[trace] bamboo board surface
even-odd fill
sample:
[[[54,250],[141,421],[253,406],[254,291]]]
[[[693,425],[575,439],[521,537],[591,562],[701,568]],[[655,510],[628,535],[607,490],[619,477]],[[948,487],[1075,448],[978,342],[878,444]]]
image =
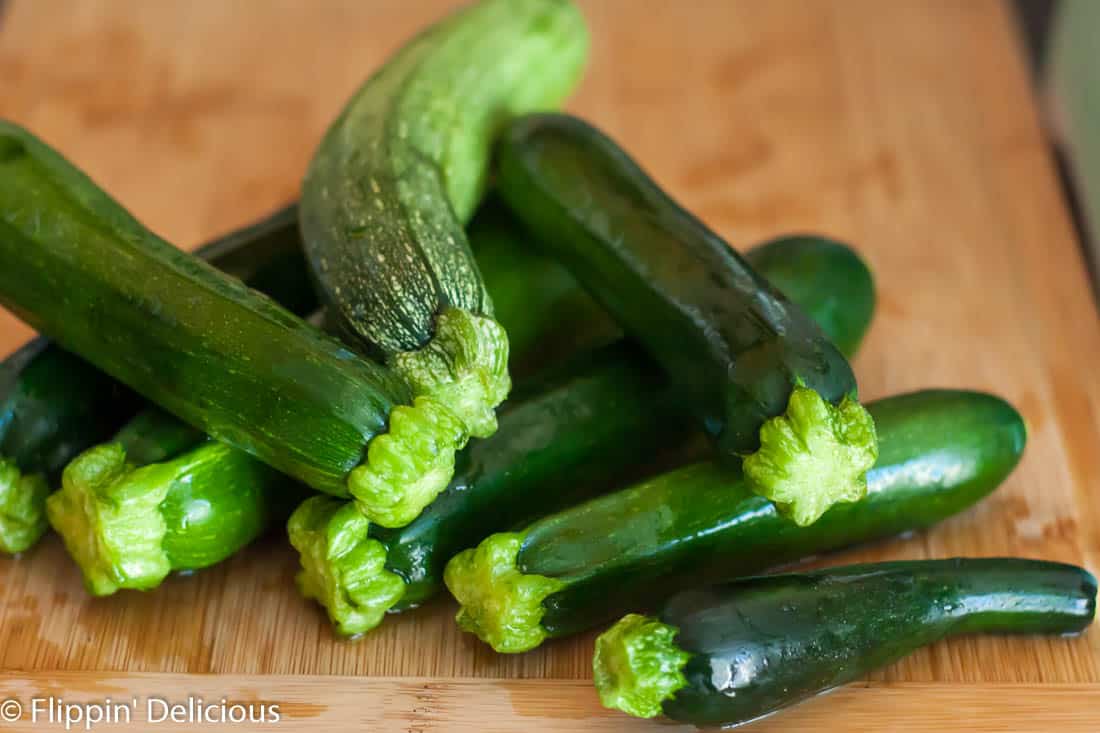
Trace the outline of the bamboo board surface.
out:
[[[585,84],[569,106],[613,134],[679,199],[740,248],[785,231],[817,231],[850,241],[868,258],[877,276],[881,304],[869,338],[855,364],[865,399],[928,386],[987,389],[1007,397],[1024,412],[1032,432],[1024,462],[1006,485],[979,507],[924,534],[843,554],[828,561],[1012,554],[1099,566],[1100,384],[1090,366],[1100,362],[1100,327],[1082,260],[1038,123],[1036,105],[1006,7],[993,0],[897,2],[592,0],[583,5],[593,33],[593,52]],[[406,37],[454,3],[386,0],[240,2],[12,0],[0,24],[0,115],[22,123],[59,148],[157,232],[187,248],[295,198],[299,178],[323,129],[361,79]],[[0,694],[49,689],[80,693],[199,689],[314,700],[347,725],[363,720],[367,730],[636,730],[646,725],[600,712],[588,679],[592,636],[557,642],[524,656],[500,657],[456,630],[447,600],[396,618],[356,645],[334,640],[321,613],[293,592],[294,555],[278,538],[262,542],[218,568],[171,580],[154,593],[90,600],[55,537],[25,557],[0,560]],[[1096,730],[1100,689],[1100,632],[1075,639],[960,639],[937,645],[873,676],[870,691],[852,687],[754,729],[817,730],[963,728],[973,730]],[[31,334],[0,311],[0,355]]]

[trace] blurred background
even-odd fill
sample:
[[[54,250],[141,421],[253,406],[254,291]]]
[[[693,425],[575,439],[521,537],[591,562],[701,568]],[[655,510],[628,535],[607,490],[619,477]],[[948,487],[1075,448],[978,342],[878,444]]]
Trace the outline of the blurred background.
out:
[[[1095,0],[1016,0],[1015,4],[1021,30],[1027,45],[1045,106],[1045,122],[1057,155],[1063,185],[1091,268],[1095,296],[1097,292],[1100,231],[1100,65],[1096,61],[1100,31],[1100,3]]]
[[[1061,180],[1091,272],[1094,296],[1100,301],[1100,153],[1100,63],[1096,62],[1097,40],[1100,36],[1100,0],[1005,0],[1012,5],[1034,74],[1034,80],[1044,104],[1044,123],[1057,158]],[[8,1],[0,0],[0,25]]]

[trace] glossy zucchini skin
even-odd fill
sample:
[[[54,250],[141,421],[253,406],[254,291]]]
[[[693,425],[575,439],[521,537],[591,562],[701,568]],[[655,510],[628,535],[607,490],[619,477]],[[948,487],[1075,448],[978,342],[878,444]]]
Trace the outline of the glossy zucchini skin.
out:
[[[510,371],[519,376],[530,375],[580,352],[605,346],[622,337],[622,331],[607,313],[578,283],[565,267],[530,244],[534,237],[496,195],[491,195],[468,227],[470,242],[495,307],[497,320],[505,327],[511,346]],[[847,356],[855,355],[872,321],[876,299],[874,278],[868,265],[855,250],[841,242],[814,233],[777,237],[744,252],[744,258],[750,265],[818,324],[826,336]]]
[[[92,595],[105,596],[123,589],[149,590],[159,585],[170,572],[198,570],[226,559],[276,523],[285,519],[294,505],[308,493],[305,487],[239,450],[199,435],[188,441],[177,420],[166,413],[143,412],[142,431],[119,435],[116,441],[96,446],[79,455],[63,472],[62,488],[47,499],[46,507],[50,522],[81,570],[85,586]],[[134,461],[134,455],[147,459],[147,464]],[[127,439],[141,435],[136,443]]]
[[[817,234],[800,234],[778,237],[744,253],[745,260],[777,290],[817,324],[823,333],[847,358],[858,351],[872,318],[876,301],[876,291],[871,269],[853,249],[838,241]]]
[[[168,460],[208,439],[205,434],[156,406],[148,406],[129,421],[116,433],[111,442],[119,443],[125,451],[129,463],[136,466],[143,466]]]
[[[546,638],[574,634],[610,620],[629,610],[645,608],[677,590],[720,582],[845,546],[926,527],[970,507],[996,487],[1018,463],[1027,437],[1022,417],[1001,399],[977,392],[933,390],[887,398],[868,405],[878,425],[882,444],[877,466],[868,474],[869,494],[859,502],[835,505],[815,524],[802,528],[779,515],[771,503],[749,491],[739,473],[708,461],[681,468],[540,519],[519,533],[495,535],[453,559],[447,569],[447,585],[465,606],[459,617],[477,633],[496,621],[497,612],[482,606],[482,593],[492,599],[508,590],[483,584],[467,601],[461,595],[471,573],[479,572],[483,562],[502,563],[478,555],[508,542],[513,548],[514,583],[528,579],[542,590],[529,601],[541,603],[532,617],[538,624],[508,651],[526,651]]]
[[[61,470],[77,453],[109,436],[142,403],[137,395],[81,358],[39,336],[0,363],[0,457],[12,460],[25,472],[45,474],[51,482],[59,478]],[[287,207],[251,226],[221,237],[198,249],[195,254],[221,270],[268,295],[296,314],[306,314],[318,307],[318,299],[302,274],[306,267],[298,232],[296,206]]]
[[[675,448],[693,433],[670,404],[667,383],[650,365],[647,355],[623,341],[585,353],[592,345],[615,337],[613,322],[557,263],[515,242],[524,232],[506,212],[492,209],[479,213],[470,237],[494,299],[500,287],[510,287],[529,296],[497,299],[500,319],[526,335],[513,343],[526,347],[512,352],[519,361],[546,363],[572,355],[565,363],[526,380],[502,410],[498,435],[471,444],[458,462],[451,486],[413,522],[398,531],[372,526],[371,535],[387,546],[386,568],[402,577],[408,590],[394,611],[418,604],[442,588],[445,563],[452,557],[492,533],[550,514],[609,487],[610,482],[650,464],[661,448]],[[800,236],[773,240],[747,251],[744,257],[799,304],[843,343],[856,349],[871,322],[874,308],[873,280],[864,262],[848,247],[822,237]],[[831,297],[837,278],[854,284],[838,298]],[[556,341],[556,354],[547,355],[545,345]],[[851,313],[844,308],[852,295]]]
[[[499,144],[499,189],[504,199],[535,234],[543,247],[570,270],[582,285],[669,374],[706,431],[715,438],[719,456],[738,466],[748,453],[760,452],[762,458],[744,463],[759,492],[778,502],[800,524],[812,523],[832,502],[857,499],[864,489],[863,474],[874,462],[874,430],[854,400],[857,382],[845,357],[806,313],[796,307],[716,234],[669,198],[620,147],[586,122],[564,115],[542,114],[516,119],[503,131]],[[819,417],[811,424],[829,435],[820,448],[805,435],[771,439],[767,424],[795,409],[799,388],[813,397]],[[823,462],[810,468],[786,455],[785,447],[802,442],[802,451]],[[804,472],[789,478],[793,465],[810,472],[819,485],[816,496],[805,495],[805,487],[814,483]],[[792,415],[786,425],[797,431],[804,423]],[[843,446],[843,456],[829,457],[829,446]]]
[[[653,461],[665,448],[678,446],[691,431],[669,401],[664,378],[631,344],[621,342],[581,355],[549,374],[528,382],[500,413],[500,431],[494,436],[470,444],[460,457],[452,484],[412,524],[394,531],[372,525],[370,535],[386,545],[386,568],[402,577],[407,591],[393,610],[412,607],[435,594],[442,586],[443,570],[448,559],[495,531],[507,528],[570,505]]]
[[[49,481],[56,480],[65,464],[89,445],[110,435],[140,404],[139,398],[129,390],[76,356],[51,343],[48,339],[36,338],[5,359],[0,368],[0,458],[12,461],[24,473],[41,474]]]
[[[575,633],[615,617],[625,609],[642,608],[674,590],[727,580],[838,548],[928,527],[969,507],[995,489],[1017,465],[1026,442],[1026,428],[1017,410],[991,394],[931,389],[888,398],[869,404],[881,437],[880,460],[869,475],[869,492],[861,502],[837,505],[811,527],[799,527],[779,516],[764,499],[750,494],[736,475],[709,464],[698,464],[541,520],[528,529],[517,563],[523,571],[567,580],[567,587],[545,599],[543,625],[553,636]],[[613,597],[604,590],[616,586]]]
[[[507,332],[510,348],[509,369],[518,382],[552,365],[562,363],[575,354],[610,344],[622,337],[621,329],[583,289],[565,268],[530,244],[531,235],[497,197],[491,195],[479,210],[469,226],[469,240],[493,303],[496,319]],[[820,260],[822,253],[816,250],[806,255]]]
[[[58,486],[64,466],[89,446],[107,439],[144,402],[136,394],[86,361],[44,338],[35,338],[0,364],[0,463],[6,462],[15,479],[0,482],[0,551],[20,553],[30,548],[46,529],[44,503],[51,486]],[[256,224],[216,239],[195,253],[224,272],[273,297],[294,313],[303,314],[318,307],[317,298],[303,274],[306,268],[298,234],[296,206],[284,208]],[[132,446],[132,460],[143,465],[160,459],[147,458],[141,436],[144,430],[140,419],[124,432]],[[201,432],[175,421],[181,437],[188,434],[193,442],[199,442]]]
[[[472,546],[492,532],[516,526],[654,469],[658,463],[674,466],[695,434],[665,397],[668,392],[664,379],[645,355],[624,341],[593,349],[593,344],[614,336],[617,328],[559,265],[515,240],[524,234],[505,213],[491,206],[480,212],[469,235],[502,323],[527,335],[513,343],[526,345],[511,352],[514,360],[544,368],[523,381],[500,412],[500,431],[467,447],[456,462],[456,473],[449,487],[411,523],[400,529],[385,529],[343,512],[336,501],[315,498],[291,520],[293,540],[302,553],[303,572],[299,582],[307,596],[321,600],[341,635],[359,635],[381,622],[383,612],[405,610],[423,602],[441,590],[446,562],[458,552]],[[845,247],[823,240],[776,240],[746,253],[751,262],[761,258],[766,276],[774,270],[787,284],[796,285],[813,313],[823,298],[813,296],[816,287],[832,289],[832,281],[817,275],[823,271],[869,281],[865,264]],[[872,314],[861,306],[851,318],[823,309],[835,325],[853,335],[848,342],[857,344]],[[530,296],[497,298],[502,291]],[[790,258],[805,260],[793,266]],[[838,257],[837,247],[849,254]]]
[[[582,16],[569,0],[483,0],[456,12],[409,41],[354,94],[317,149],[302,187],[301,224],[307,252],[325,301],[343,327],[340,331],[367,353],[378,355],[405,377],[417,396],[429,397],[451,410],[473,436],[486,437],[496,429],[493,411],[510,389],[507,336],[492,318],[493,309],[463,230],[485,190],[493,135],[507,117],[557,105],[577,81],[587,52],[587,35]]]
[[[392,407],[412,399],[406,384],[384,367],[353,356],[347,349],[263,296],[151,234],[72,165],[20,127],[0,122],[0,260],[0,302],[40,331],[192,425],[321,490],[347,496],[346,478],[363,461],[366,445],[386,429]]]
[[[162,547],[173,571],[190,571],[205,568],[227,559],[265,532],[283,523],[297,504],[311,493],[306,487],[240,451],[214,441],[207,441],[171,460],[170,467],[177,473],[159,509],[165,523],[165,534]]]
[[[670,599],[657,614],[661,622],[676,629],[675,646],[691,655],[683,669],[686,684],[662,704],[664,714],[675,720],[708,726],[744,723],[860,677],[947,636],[975,633],[1066,634],[1082,632],[1093,620],[1097,588],[1095,577],[1076,565],[1011,558],[990,558],[893,562],[832,568],[813,572],[752,578],[719,587],[684,592]]]
[[[505,129],[499,143],[500,193],[543,245],[672,376],[694,403],[707,430],[719,435],[721,448],[733,457],[758,448],[760,424],[784,411],[796,377],[832,403],[856,391],[855,378],[842,353],[826,339],[817,325],[770,284],[723,240],[669,198],[620,147],[586,122],[565,115],[543,114],[519,118]]]

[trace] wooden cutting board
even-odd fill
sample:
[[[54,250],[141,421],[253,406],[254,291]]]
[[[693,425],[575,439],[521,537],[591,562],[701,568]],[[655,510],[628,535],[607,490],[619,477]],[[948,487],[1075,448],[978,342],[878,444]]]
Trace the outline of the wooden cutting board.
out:
[[[583,5],[594,35],[590,72],[571,106],[623,142],[673,194],[739,247],[792,230],[821,232],[855,243],[876,272],[881,300],[876,322],[856,366],[867,399],[922,387],[985,388],[1007,397],[1025,413],[1032,432],[1025,460],[1007,484],[979,507],[924,534],[843,554],[828,561],[1008,554],[1073,562],[1097,569],[1100,550],[1099,326],[1083,263],[1037,117],[1036,102],[1007,7],[993,0],[898,2],[593,0]],[[184,247],[249,221],[293,198],[314,143],[351,91],[394,47],[452,3],[398,0],[224,2],[12,0],[0,24],[0,114],[25,124],[69,156],[155,230]],[[453,626],[449,601],[395,618],[359,644],[335,641],[317,607],[299,598],[291,586],[296,560],[283,541],[269,540],[206,572],[170,580],[157,592],[90,600],[55,537],[24,557],[0,561],[0,697],[60,694],[71,700],[161,696],[279,702],[285,714],[277,729],[400,731],[556,731],[667,730],[601,710],[589,682],[592,636],[553,643],[524,656],[498,657]],[[1100,631],[1074,639],[961,639],[936,645],[856,685],[751,727],[760,731],[934,730],[1095,731],[1100,725]],[[0,355],[30,336],[28,329],[0,313]],[[14,729],[37,730],[27,712]]]

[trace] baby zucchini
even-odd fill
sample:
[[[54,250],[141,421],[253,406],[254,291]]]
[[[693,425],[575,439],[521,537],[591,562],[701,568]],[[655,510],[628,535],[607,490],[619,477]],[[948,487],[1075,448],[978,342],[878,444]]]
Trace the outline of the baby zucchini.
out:
[[[51,486],[68,460],[92,443],[105,437],[132,413],[139,401],[134,394],[80,359],[43,338],[36,338],[0,363],[0,528],[0,552],[11,554],[23,552],[33,546],[47,529],[44,507]]]
[[[567,506],[652,463],[653,457],[684,442],[687,432],[676,417],[664,380],[634,348],[621,343],[575,357],[572,362],[523,384],[501,411],[499,432],[471,444],[460,454],[453,483],[411,524],[393,531],[370,524],[348,503],[324,497],[309,498],[290,518],[289,534],[303,565],[297,579],[302,592],[324,606],[338,633],[349,636],[364,633],[380,623],[385,612],[413,607],[440,591],[446,561],[490,534]],[[595,304],[576,291],[560,268],[531,250],[516,246],[517,231],[506,229],[506,219],[495,219],[496,228],[474,227],[470,239],[495,300],[499,285],[532,294],[529,299],[498,298],[500,321],[530,336],[522,340],[538,355],[549,341],[559,343],[568,351],[590,343],[592,320],[603,320],[606,332],[614,330]],[[870,275],[860,258],[841,244],[817,238],[798,237],[774,241],[748,252],[747,258],[793,291],[813,316],[821,315],[830,333],[845,343],[856,345],[869,324],[873,302]],[[827,297],[836,277],[862,284],[845,293],[852,296],[852,311]],[[548,276],[563,280],[543,290]],[[531,362],[526,354],[516,351],[512,357]]]
[[[138,407],[140,400],[135,394],[87,362],[41,337],[30,342],[0,365],[0,551],[10,553],[23,552],[33,545],[47,528],[45,502],[51,486],[56,486],[65,465],[88,447],[108,438]],[[317,308],[317,299],[303,273],[305,265],[298,234],[296,207],[287,207],[257,224],[222,237],[199,249],[196,254],[226,273],[267,294],[295,313],[303,314]]]
[[[153,235],[67,161],[29,133],[9,123],[0,123],[0,292],[0,303],[48,336],[195,427],[320,490],[343,496],[356,496],[361,486],[389,487],[393,494],[434,497],[436,483],[447,484],[454,468],[449,448],[462,427],[450,412],[431,405],[408,406],[412,396],[403,380],[385,366],[356,357],[343,346],[264,296]],[[407,518],[386,513],[375,518],[381,523],[400,523]]]
[[[848,566],[804,573],[749,578],[720,587],[684,592],[666,602],[655,618],[631,613],[597,639],[593,663],[594,681],[604,705],[640,717],[664,716],[705,727],[742,724],[868,674],[936,641],[954,635],[980,633],[1066,634],[1082,632],[1095,617],[1096,578],[1077,566],[1032,560],[996,558],[911,561]]]
[[[1027,436],[1022,418],[1010,405],[988,394],[960,391],[925,391],[878,400],[868,407],[878,426],[881,450],[876,466],[868,473],[868,495],[859,502],[838,504],[814,524],[804,528],[780,516],[772,503],[752,493],[740,472],[707,462],[688,466],[538,520],[524,530],[494,535],[452,559],[445,570],[446,585],[461,604],[457,623],[501,652],[521,652],[538,646],[545,638],[572,634],[606,622],[627,611],[645,607],[678,590],[726,580],[845,546],[928,526],[969,507],[996,487],[1017,464]]]
[[[509,343],[509,370],[518,381],[553,364],[559,364],[574,354],[610,344],[622,337],[619,327],[561,265],[538,250],[524,244],[525,231],[508,209],[493,195],[481,208],[469,226],[469,240],[494,306],[495,318],[506,331]],[[815,259],[823,260],[825,256],[818,252]],[[853,258],[857,255],[844,248]]]
[[[169,414],[149,409],[126,426],[111,443],[97,446],[81,454],[63,471],[62,488],[47,499],[48,519],[81,569],[88,592],[101,597],[125,588],[146,590],[157,586],[172,571],[196,570],[220,562],[257,537],[262,531],[287,517],[296,502],[306,494],[304,487],[239,450],[207,438]]]
[[[501,194],[552,255],[561,261],[622,326],[667,371],[705,428],[716,440],[720,455],[743,467],[749,487],[773,501],[798,524],[810,524],[835,502],[858,500],[866,490],[866,471],[875,463],[876,449],[874,422],[855,399],[856,383],[848,362],[810,317],[789,302],[723,240],[670,199],[615,143],[581,120],[561,115],[535,115],[512,122],[503,133],[499,147]]]
[[[637,366],[645,361],[623,342],[568,364],[531,397],[518,396],[506,404],[500,415],[501,430],[487,439],[473,442],[458,457],[456,474],[449,487],[412,524],[391,531],[372,525],[347,502],[320,496],[309,499],[292,515],[287,527],[291,542],[299,553],[302,569],[297,578],[301,592],[323,604],[339,635],[353,636],[377,627],[386,611],[411,608],[438,592],[446,560],[493,532],[565,506],[601,488],[633,467],[647,462],[685,432],[662,394],[663,380],[658,372]]]
[[[587,50],[587,33],[580,12],[567,0],[484,0],[453,14],[408,42],[354,94],[317,149],[302,188],[301,227],[313,272],[346,340],[355,340],[366,353],[380,356],[409,382],[419,405],[429,404],[454,424],[447,442],[435,445],[450,456],[471,436],[486,437],[496,430],[495,408],[510,391],[507,334],[493,318],[493,309],[463,230],[485,189],[492,136],[508,117],[556,105],[574,85],[582,69]],[[430,487],[423,481],[407,497],[389,481],[355,483],[353,490],[361,505],[371,505],[395,527],[408,521],[449,482],[449,474],[438,470]]]
[[[130,421],[111,442],[83,452],[65,471],[62,488],[49,499],[49,519],[82,569],[88,592],[102,596],[124,588],[149,589],[159,584],[170,570],[196,570],[224,559],[251,540],[272,521],[285,520],[293,507],[288,498],[301,498],[301,492],[286,477],[260,464],[242,451],[207,440],[203,434],[158,409],[149,408]],[[548,271],[558,267],[534,251],[499,242],[504,233],[497,227],[488,240],[479,228],[471,236],[491,294],[502,288],[535,289]],[[539,330],[554,331],[561,324],[554,318],[573,312],[556,306],[559,298],[571,298],[567,281],[534,310],[526,303],[507,301],[499,311],[504,321],[536,335]],[[469,522],[476,528],[478,504],[458,502],[468,510],[456,512],[443,497],[410,526],[410,536],[427,534],[423,527],[443,524],[439,534],[456,533]],[[404,600],[417,597],[417,586],[440,586],[443,564],[450,556],[499,527],[495,525],[444,556],[431,554],[445,550],[447,543],[420,542],[421,551],[406,558],[433,570],[430,581],[410,570],[410,589]],[[276,289],[274,281],[287,280],[310,292],[298,246],[281,278],[273,267],[261,284],[288,299],[292,288]],[[462,464],[467,475],[470,461],[478,461],[488,468],[495,468],[503,457],[480,449],[469,451]],[[333,499],[329,504],[345,508],[342,518],[352,526],[369,525],[352,503]],[[289,239],[298,244],[296,215],[288,209]],[[831,253],[824,246],[806,254],[808,266]],[[542,406],[569,410],[596,409],[585,404],[569,407],[564,401]],[[625,421],[643,407],[641,398],[620,416]],[[572,436],[573,444],[585,445],[585,435]],[[483,489],[483,499],[491,503],[494,493]],[[507,495],[496,511],[507,511]],[[619,402],[609,402],[608,409],[619,410]],[[583,298],[574,283],[571,294]],[[506,472],[497,483],[508,485]],[[497,515],[488,511],[480,521]],[[513,450],[521,449],[518,441],[512,441]],[[320,497],[310,505],[327,503]],[[504,420],[518,426],[516,417]],[[572,397],[583,401],[586,392]],[[502,226],[509,220],[493,218]],[[251,246],[262,247],[263,238]]]

